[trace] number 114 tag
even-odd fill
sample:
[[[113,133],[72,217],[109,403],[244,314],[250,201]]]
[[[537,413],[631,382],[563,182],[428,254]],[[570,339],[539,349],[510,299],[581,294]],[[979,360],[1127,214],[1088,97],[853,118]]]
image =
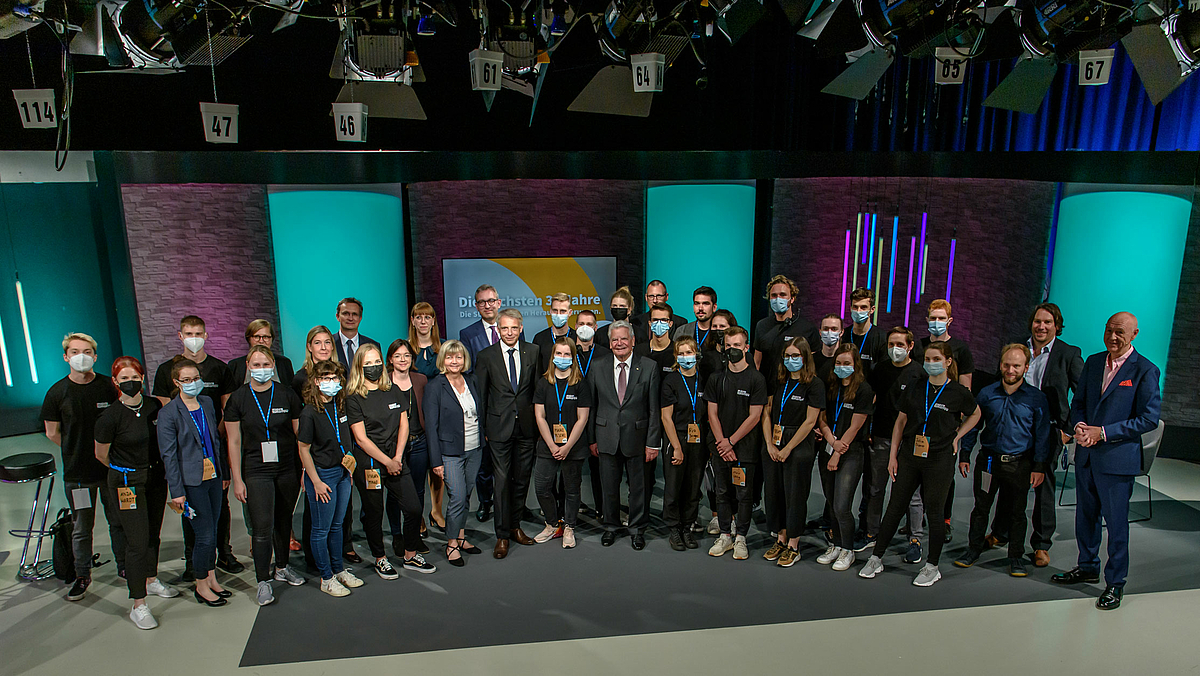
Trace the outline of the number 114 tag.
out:
[[[53,128],[57,126],[57,119],[54,89],[13,89],[13,95],[16,102],[20,119],[24,128]]]

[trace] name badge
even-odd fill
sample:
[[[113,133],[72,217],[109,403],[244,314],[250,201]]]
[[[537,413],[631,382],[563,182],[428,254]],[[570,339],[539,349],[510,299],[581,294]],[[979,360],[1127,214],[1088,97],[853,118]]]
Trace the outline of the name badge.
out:
[[[986,493],[990,491],[992,480],[992,474],[984,470],[981,474],[981,488],[984,493]]]
[[[914,456],[922,458],[927,458],[929,454],[929,438],[923,435],[916,435],[914,445]]]
[[[354,458],[351,454],[343,454],[343,457],[341,461],[341,465],[345,468],[347,472],[353,474],[356,466],[356,462]]]
[[[565,444],[568,438],[568,434],[564,425],[560,423],[558,424],[554,424],[552,430],[554,442],[559,445]]]
[[[202,480],[217,479],[217,473],[214,464],[210,458],[205,457],[203,460],[202,476]]]
[[[261,445],[262,458],[264,463],[275,463],[279,462],[279,457],[277,441],[263,441]]]
[[[746,486],[746,478],[744,470],[739,467],[731,467],[732,484],[739,486]]]
[[[172,501],[168,501],[166,506],[177,514],[183,515],[184,511],[184,507],[178,506]]]
[[[76,488],[71,491],[71,499],[73,510],[91,509],[92,505],[89,488]]]
[[[772,442],[774,446],[778,446],[782,443],[783,430],[783,425],[777,424],[773,426]]]
[[[129,486],[117,487],[117,493],[119,501],[119,510],[136,510],[136,496],[135,487]]]
[[[825,446],[824,451],[827,456],[832,456],[834,452],[834,449],[831,443],[826,443]]]
[[[390,409],[388,410],[393,410],[401,408],[401,405],[398,403],[394,403],[394,402],[389,404],[388,408]]]
[[[96,407],[98,409],[105,409],[109,407],[111,403],[107,402],[97,402]]]
[[[687,433],[687,443],[692,444],[700,443],[700,432],[698,423],[689,423]]]
[[[382,486],[379,471],[374,469],[366,469],[364,472],[365,483],[368,490],[381,490]]]

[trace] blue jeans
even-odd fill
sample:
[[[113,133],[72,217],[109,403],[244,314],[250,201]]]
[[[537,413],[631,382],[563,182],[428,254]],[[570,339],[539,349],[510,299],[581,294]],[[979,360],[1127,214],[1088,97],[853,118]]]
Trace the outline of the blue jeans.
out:
[[[462,456],[443,456],[445,485],[448,496],[445,514],[447,538],[457,539],[460,531],[465,527],[466,517],[469,507],[471,490],[483,459],[487,453],[483,447],[468,451]]]
[[[192,568],[197,580],[204,579],[215,566],[217,542],[217,525],[221,510],[223,489],[221,478],[204,480],[200,486],[184,486],[187,504],[194,510],[195,516],[190,520],[195,536],[195,542],[192,552]]]
[[[312,514],[312,531],[308,534],[315,562],[323,580],[327,580],[343,570],[342,554],[343,544],[342,528],[350,497],[352,484],[350,476],[341,465],[327,469],[317,468],[316,472],[321,481],[329,486],[331,493],[329,502],[322,502],[317,499],[313,484],[306,471],[304,480],[309,509]]]
[[[430,459],[425,435],[421,434],[416,439],[409,442],[404,458],[404,462],[410,469],[417,497],[420,503],[422,515]],[[386,513],[393,538],[398,538],[402,536],[402,528],[403,518],[401,514],[399,497],[393,491],[388,491],[386,501]]]

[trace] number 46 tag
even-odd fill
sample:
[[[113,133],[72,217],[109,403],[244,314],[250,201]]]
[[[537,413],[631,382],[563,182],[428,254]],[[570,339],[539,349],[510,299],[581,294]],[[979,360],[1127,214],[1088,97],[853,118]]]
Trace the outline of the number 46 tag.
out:
[[[935,50],[935,84],[945,84],[960,85],[964,83],[967,59],[953,48],[945,47],[940,47]]]
[[[340,141],[355,142],[362,142],[366,140],[366,133],[368,109],[366,104],[358,103],[332,103],[336,139]]]
[[[54,89],[13,89],[13,94],[18,108],[18,112],[24,128],[53,128],[57,126],[57,120]]]
[[[204,128],[205,140],[210,143],[238,143],[238,105],[200,102],[200,106]]]

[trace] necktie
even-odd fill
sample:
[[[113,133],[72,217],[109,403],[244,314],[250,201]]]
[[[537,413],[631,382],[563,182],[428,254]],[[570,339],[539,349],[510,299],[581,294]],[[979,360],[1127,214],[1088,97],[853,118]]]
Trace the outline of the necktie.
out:
[[[518,373],[514,354],[515,356],[516,349],[511,347],[508,351],[508,357],[510,381],[514,392],[516,392],[518,387]]]
[[[355,352],[353,339],[347,339],[345,346],[345,352],[348,363],[353,363],[353,359]]]
[[[495,325],[490,327],[490,344],[496,344],[499,339],[496,327]]]
[[[619,402],[623,403],[625,397],[627,385],[627,364],[624,362],[618,362],[619,370],[617,380],[617,394]]]

